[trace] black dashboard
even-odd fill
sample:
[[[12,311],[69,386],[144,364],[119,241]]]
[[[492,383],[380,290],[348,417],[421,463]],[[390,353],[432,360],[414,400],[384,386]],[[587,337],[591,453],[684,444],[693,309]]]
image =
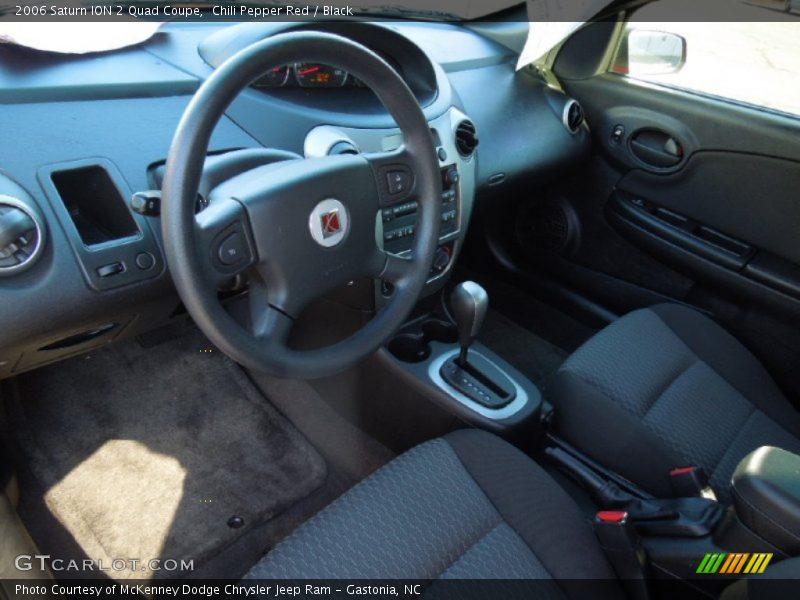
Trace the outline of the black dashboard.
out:
[[[149,42],[118,51],[84,56],[62,56],[0,45],[0,129],[5,143],[0,147],[0,213],[22,210],[32,224],[0,264],[0,379],[166,323],[182,311],[161,252],[160,220],[130,211],[129,202],[132,193],[157,188],[174,130],[194,91],[225,59],[249,44],[286,30],[313,27],[303,23],[167,24]],[[534,73],[515,70],[516,52],[465,26],[438,23],[353,21],[314,24],[313,28],[349,36],[383,56],[409,85],[428,118],[437,145],[447,198],[443,198],[441,250],[447,253],[445,266],[431,276],[432,287],[445,276],[457,256],[476,203],[492,202],[493,194],[521,181],[545,177],[583,157],[589,145],[588,128],[570,131],[562,121],[567,98],[544,84]],[[237,149],[266,147],[305,156],[385,150],[401,144],[395,125],[374,94],[350,75],[325,63],[278,65],[255,82],[233,102],[212,136],[209,151],[213,156]],[[384,241],[391,252],[404,252],[403,238],[413,234],[414,207],[403,202],[384,214]]]

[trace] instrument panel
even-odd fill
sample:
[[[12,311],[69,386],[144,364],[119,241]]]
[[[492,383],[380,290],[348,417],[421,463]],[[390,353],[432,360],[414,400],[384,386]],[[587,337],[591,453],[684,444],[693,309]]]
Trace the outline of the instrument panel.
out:
[[[253,82],[252,87],[259,89],[302,88],[366,88],[365,84],[357,78],[343,69],[322,63],[297,63],[290,65],[282,65],[274,67]],[[402,77],[403,74],[398,64],[384,55],[383,57]]]

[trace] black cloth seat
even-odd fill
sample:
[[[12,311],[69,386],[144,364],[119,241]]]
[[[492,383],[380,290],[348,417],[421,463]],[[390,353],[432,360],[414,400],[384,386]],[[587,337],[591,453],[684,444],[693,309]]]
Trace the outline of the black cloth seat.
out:
[[[462,430],[425,443],[396,458],[324,509],[265,556],[248,574],[247,579],[523,579],[552,580],[545,597],[581,596],[581,580],[606,580],[596,591],[606,597],[620,597],[622,592],[592,530],[590,521],[548,474],[522,452],[495,436],[478,430]]]
[[[572,354],[559,370],[546,392],[556,411],[556,425],[558,434],[595,460],[658,496],[672,496],[669,471],[677,467],[702,466],[709,475],[710,481],[721,500],[728,500],[731,474],[741,459],[759,446],[772,445],[800,454],[800,414],[794,409],[756,358],[737,340],[705,315],[680,305],[664,304],[630,313],[603,329]]]

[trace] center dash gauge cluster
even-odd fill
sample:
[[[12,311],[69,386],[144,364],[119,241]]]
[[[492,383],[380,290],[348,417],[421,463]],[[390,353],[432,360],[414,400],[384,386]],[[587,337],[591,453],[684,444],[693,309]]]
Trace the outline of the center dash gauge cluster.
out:
[[[366,87],[359,79],[342,69],[331,65],[320,63],[296,63],[292,65],[283,65],[275,66],[253,82],[252,87],[261,90],[272,90],[282,88],[362,88]],[[384,55],[384,59],[403,76],[398,64]]]

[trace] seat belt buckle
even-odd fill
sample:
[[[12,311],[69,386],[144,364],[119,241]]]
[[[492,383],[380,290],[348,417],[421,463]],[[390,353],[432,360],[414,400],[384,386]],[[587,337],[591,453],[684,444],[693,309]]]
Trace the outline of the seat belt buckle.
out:
[[[594,521],[594,530],[604,552],[616,574],[624,583],[629,597],[638,600],[645,600],[650,597],[646,574],[647,564],[647,557],[638,534],[626,511],[618,510],[607,510],[597,512]]]
[[[670,476],[672,487],[678,497],[703,497],[713,500],[717,500],[715,493],[709,484],[708,476],[702,467],[691,466],[676,468],[670,471]]]

